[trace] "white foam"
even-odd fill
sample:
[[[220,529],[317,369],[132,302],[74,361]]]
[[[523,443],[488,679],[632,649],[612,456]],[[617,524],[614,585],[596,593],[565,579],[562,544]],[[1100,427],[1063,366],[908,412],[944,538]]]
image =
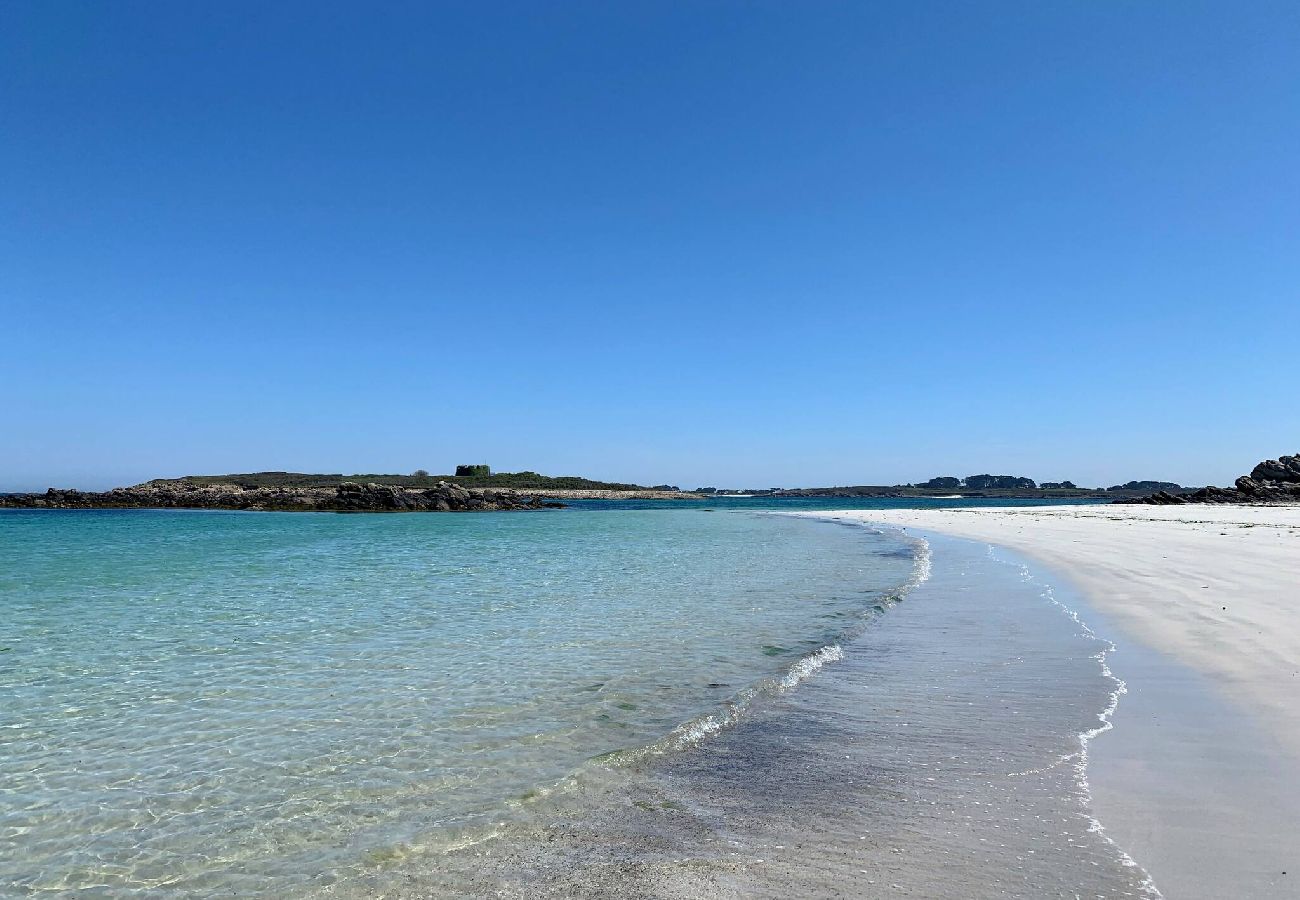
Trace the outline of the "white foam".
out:
[[[998,558],[994,545],[988,545],[987,551],[990,558],[1000,563],[1018,567],[1023,581],[1038,582],[1042,588],[1041,596],[1057,608],[1078,626],[1081,635],[1102,645],[1102,649],[1092,657],[1097,660],[1101,674],[1113,684],[1107,705],[1097,714],[1098,726],[1078,732],[1079,752],[1062,756],[1050,766],[1020,774],[1034,774],[1048,770],[1063,763],[1073,761],[1075,780],[1083,810],[1081,814],[1088,823],[1088,831],[1097,835],[1116,851],[1122,865],[1137,869],[1142,875],[1142,890],[1147,897],[1157,900],[1163,896],[1150,874],[1107,833],[1103,824],[1091,811],[1092,795],[1087,772],[1089,745],[1093,739],[1114,727],[1112,718],[1118,707],[1120,697],[1127,693],[1126,683],[1113,672],[1108,663],[1108,656],[1117,649],[1114,643],[1100,636],[1071,608],[1058,599],[1052,586],[1038,581],[1027,566]]]
[[[665,739],[641,748],[618,752],[606,757],[606,761],[623,761],[690,747],[736,724],[759,697],[779,695],[791,690],[815,675],[828,664],[842,660],[845,652],[840,644],[834,643],[822,647],[797,660],[780,678],[767,678],[745,689],[728,701],[723,711],[700,716],[677,726]],[[931,576],[932,569],[930,544],[925,540],[913,535],[901,535],[912,543],[915,551],[913,571],[910,578],[891,595],[881,599],[886,606],[892,606]],[[885,529],[873,528],[874,533],[885,535]],[[772,513],[776,515],[799,515],[799,513]],[[854,523],[869,527],[869,523]]]
[[[821,670],[826,664],[843,659],[843,650],[837,643],[820,648],[797,661],[778,679],[768,678],[741,692],[729,702],[723,712],[702,716],[684,723],[673,731],[665,742],[646,750],[678,750],[695,744],[735,724],[760,696],[780,695],[795,688]]]
[[[1101,637],[1083,621],[1077,612],[1059,600],[1051,586],[1043,584],[1042,597],[1056,607],[1077,625],[1082,636],[1102,644],[1102,649],[1092,657],[1097,660],[1102,676],[1113,684],[1107,705],[1097,714],[1098,726],[1078,733],[1079,750],[1075,753],[1062,755],[1050,765],[1020,773],[1011,773],[1010,777],[1046,772],[1064,763],[1073,762],[1075,780],[1084,819],[1088,822],[1088,831],[1097,835],[1116,851],[1122,865],[1137,869],[1142,875],[1141,887],[1145,896],[1154,900],[1164,900],[1150,873],[1107,834],[1103,824],[1091,811],[1092,795],[1087,775],[1088,747],[1093,739],[1113,728],[1112,718],[1118,707],[1120,697],[1127,693],[1127,686],[1109,667],[1108,656],[1117,649],[1113,642]],[[930,543],[918,535],[904,533],[903,529],[890,528],[894,533],[903,534],[916,542],[917,554],[913,577],[902,591],[904,595],[928,579],[932,571]],[[1017,566],[1024,581],[1038,582],[1027,566],[998,558],[995,546],[989,544],[986,549],[990,558],[1000,563]],[[791,512],[786,515],[800,515],[841,522],[846,521],[839,516],[827,516],[806,512]],[[858,524],[870,527],[879,534],[884,530],[875,523],[858,520]]]
[[[842,648],[837,644],[832,644],[821,648],[794,664],[781,680],[780,684],[783,691],[792,689],[805,680],[811,677],[827,663],[842,660],[844,656]]]

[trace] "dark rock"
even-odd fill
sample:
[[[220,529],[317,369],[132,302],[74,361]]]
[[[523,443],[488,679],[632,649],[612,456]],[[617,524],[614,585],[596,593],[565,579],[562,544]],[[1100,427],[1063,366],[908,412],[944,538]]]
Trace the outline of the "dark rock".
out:
[[[1208,503],[1292,504],[1300,503],[1300,454],[1290,456],[1284,455],[1275,460],[1265,460],[1256,465],[1249,475],[1244,475],[1236,479],[1233,488],[1209,486],[1178,495],[1162,490],[1143,498],[1131,501],[1116,501],[1156,505],[1175,503]]]
[[[1250,474],[1251,478],[1260,481],[1265,481],[1285,483],[1300,483],[1300,454],[1293,456],[1284,455],[1275,460],[1266,460],[1256,465]]]
[[[426,490],[371,483],[343,482],[334,487],[282,488],[245,488],[228,484],[199,484],[182,480],[163,484],[151,483],[99,493],[51,488],[43,494],[0,495],[0,507],[21,508],[183,508],[292,511],[389,512],[398,511],[484,511],[553,508],[562,504],[544,503],[539,499],[508,489],[468,489],[442,481]]]

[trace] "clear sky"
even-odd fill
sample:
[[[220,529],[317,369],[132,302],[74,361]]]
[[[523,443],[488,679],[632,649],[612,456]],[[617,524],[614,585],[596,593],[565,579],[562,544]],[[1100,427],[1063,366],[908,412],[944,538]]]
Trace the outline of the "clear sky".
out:
[[[681,3],[9,3],[0,8],[0,489],[93,488],[179,474],[277,469],[334,472],[447,471],[460,462],[641,482],[741,486],[888,483],[990,471],[1094,485],[1143,477],[1225,484],[1260,458],[1300,450],[1300,8],[1295,2]]]

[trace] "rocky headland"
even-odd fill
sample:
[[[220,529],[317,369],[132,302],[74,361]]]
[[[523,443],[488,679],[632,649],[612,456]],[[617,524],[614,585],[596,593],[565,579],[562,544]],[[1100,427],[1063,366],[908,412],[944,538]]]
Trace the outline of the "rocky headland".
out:
[[[447,512],[540,509],[562,505],[511,489],[473,488],[442,482],[426,488],[411,488],[373,483],[343,482],[331,487],[263,487],[247,488],[232,484],[195,483],[184,480],[167,480],[97,492],[50,488],[44,493],[0,495],[0,507],[58,509],[125,509],[129,508],[210,509],[268,511],[401,512]]]
[[[1252,504],[1261,505],[1284,505],[1300,504],[1300,454],[1263,461],[1256,465],[1249,474],[1236,478],[1233,489],[1209,486],[1187,493],[1175,494],[1162,490],[1140,499],[1116,501],[1154,505],[1177,505],[1191,503]]]

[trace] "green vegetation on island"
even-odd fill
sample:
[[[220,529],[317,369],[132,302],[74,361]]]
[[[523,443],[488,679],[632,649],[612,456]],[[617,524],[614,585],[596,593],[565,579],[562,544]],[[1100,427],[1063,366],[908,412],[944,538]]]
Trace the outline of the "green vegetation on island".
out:
[[[1037,483],[1034,479],[1023,476],[979,474],[960,478],[953,476],[936,477],[919,484],[893,485],[867,485],[777,490],[756,493],[770,493],[778,496],[882,498],[932,498],[958,495],[963,498],[1012,499],[1108,500],[1134,498],[1149,490],[1148,485],[1160,484],[1170,492],[1191,491],[1172,482],[1135,481],[1107,488],[1092,488],[1080,487],[1070,480]]]
[[[1133,481],[1108,488],[1085,488],[1069,480],[1038,482],[1026,476],[980,474],[963,477],[941,476],[916,484],[788,488],[774,487],[748,489],[703,487],[684,492],[670,483],[647,487],[631,483],[601,481],[578,476],[550,476],[531,471],[494,473],[488,464],[456,465],[454,474],[432,474],[421,468],[410,474],[330,474],[269,471],[155,479],[122,491],[187,492],[229,489],[236,491],[333,491],[346,483],[403,491],[509,489],[533,497],[627,500],[632,499],[682,500],[732,496],[786,498],[946,498],[1104,500],[1137,499],[1157,490],[1172,497],[1189,494],[1194,490],[1163,481]],[[92,494],[74,496],[65,499],[67,504],[95,504]],[[309,501],[278,496],[270,501],[302,505]],[[122,494],[105,495],[104,503],[124,501]],[[50,497],[31,495],[31,502],[53,503]],[[9,497],[5,505],[20,504],[21,498]],[[149,493],[143,500],[132,500],[131,505],[138,505],[154,495]],[[320,502],[313,495],[308,506]]]
[[[260,488],[290,488],[333,487],[343,482],[370,483],[412,488],[428,488],[444,482],[467,488],[491,488],[581,490],[644,490],[640,485],[604,482],[576,476],[549,476],[530,471],[511,473],[504,472],[492,473],[488,465],[458,466],[456,475],[438,475],[419,470],[409,475],[382,474],[315,474],[275,471],[213,475],[188,475],[181,478],[155,479],[145,484],[152,486],[163,486],[185,482],[197,485],[227,484],[247,489]],[[474,474],[459,474],[469,470]]]

